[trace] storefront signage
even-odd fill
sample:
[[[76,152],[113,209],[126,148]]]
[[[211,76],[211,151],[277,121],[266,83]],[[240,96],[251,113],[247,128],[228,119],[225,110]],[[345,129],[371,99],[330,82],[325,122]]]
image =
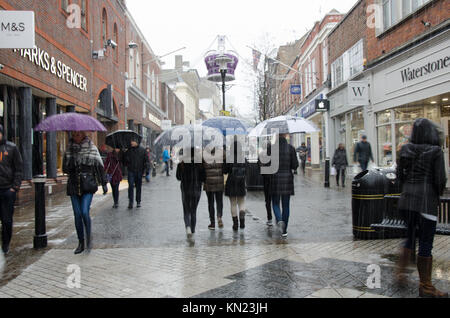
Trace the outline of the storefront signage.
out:
[[[316,99],[315,102],[315,108],[316,112],[325,112],[329,111],[330,107],[330,103],[329,100],[325,99]]]
[[[291,85],[290,91],[291,93],[291,95],[301,95],[302,89],[301,90],[301,85]]]
[[[369,83],[364,81],[349,81],[348,84],[348,105],[351,106],[365,106],[369,105]]]
[[[35,46],[34,49],[14,49],[14,52],[18,52],[22,57],[27,59],[34,64],[40,67],[44,70],[51,73],[61,79],[65,80],[69,84],[87,93],[87,78],[79,73],[69,66],[63,62],[57,59],[44,50]]]
[[[403,84],[404,83],[415,80],[432,73],[442,70],[442,69],[450,67],[450,56],[445,56],[444,58],[440,58],[432,62],[428,62],[427,64],[412,68],[408,67],[400,71],[402,80]]]
[[[0,49],[18,49],[33,48],[35,45],[35,17],[33,11],[16,11],[0,10]]]
[[[301,114],[300,116],[304,118],[307,118],[311,116],[315,113],[316,113],[316,99],[323,99],[323,94],[319,94],[321,95],[316,96],[316,98],[308,103],[308,104],[301,108],[300,113]]]
[[[155,116],[150,113],[148,115],[149,120],[154,123],[159,127],[161,127],[161,123],[162,123],[160,119],[159,119]]]

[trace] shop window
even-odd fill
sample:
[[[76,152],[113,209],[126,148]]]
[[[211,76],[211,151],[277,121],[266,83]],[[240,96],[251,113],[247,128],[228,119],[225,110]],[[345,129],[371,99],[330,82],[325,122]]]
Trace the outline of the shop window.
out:
[[[422,107],[401,107],[395,109],[395,118],[396,122],[412,122],[418,118],[424,117],[424,108]]]
[[[392,132],[391,125],[385,125],[378,127],[377,133],[378,131],[378,141],[377,139],[378,147],[378,165],[384,167],[389,166],[393,163],[392,142]]]
[[[377,124],[379,125],[389,123],[391,122],[391,110],[386,110],[386,111],[378,113],[377,116]]]

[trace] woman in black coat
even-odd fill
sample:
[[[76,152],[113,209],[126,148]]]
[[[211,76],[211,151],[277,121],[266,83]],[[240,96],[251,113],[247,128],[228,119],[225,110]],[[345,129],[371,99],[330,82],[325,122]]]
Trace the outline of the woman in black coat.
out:
[[[190,238],[195,234],[197,208],[200,200],[202,189],[202,183],[206,180],[205,170],[202,164],[194,163],[194,158],[195,148],[191,148],[191,157],[184,157],[181,163],[177,166],[176,177],[181,182],[180,186],[181,190],[185,224],[187,237]]]
[[[270,183],[270,194],[272,198],[272,204],[275,216],[283,237],[287,237],[287,229],[289,220],[290,208],[290,197],[295,194],[294,191],[294,178],[293,171],[299,167],[299,164],[296,153],[295,148],[287,142],[286,135],[283,134],[279,136],[278,144],[279,150],[279,169],[277,173],[273,174]],[[280,200],[282,204],[282,213],[280,206]],[[272,148],[277,146],[276,143]]]
[[[245,176],[246,178],[246,164],[240,162],[242,158],[238,158],[238,149],[242,149],[239,141],[235,139],[234,144],[234,156],[232,162],[227,162],[224,166],[224,174],[227,174],[228,176],[225,188],[225,195],[229,197],[233,222],[233,230],[237,232],[239,225],[242,230],[245,228],[245,207],[246,185]],[[238,221],[237,209],[239,209],[239,219]]]
[[[336,150],[334,156],[333,155],[332,165],[335,167],[336,171],[336,178],[337,186],[339,186],[339,180],[341,176],[342,186],[343,187],[345,187],[346,167],[347,169],[348,163],[346,149],[345,150],[344,144],[341,143]]]
[[[401,148],[397,169],[397,175],[402,187],[402,193],[399,203],[399,210],[407,216],[408,232],[408,238],[401,252],[397,274],[397,283],[402,287],[405,282],[404,270],[414,252],[413,245],[416,238],[416,227],[418,227],[419,249],[417,260],[417,264],[420,280],[419,293],[420,297],[443,298],[448,297],[448,293],[443,293],[437,290],[432,284],[431,278],[432,274],[432,247],[437,224],[438,206],[447,182],[443,152],[441,146],[440,130],[434,123],[427,119],[419,118],[414,123],[410,142]]]

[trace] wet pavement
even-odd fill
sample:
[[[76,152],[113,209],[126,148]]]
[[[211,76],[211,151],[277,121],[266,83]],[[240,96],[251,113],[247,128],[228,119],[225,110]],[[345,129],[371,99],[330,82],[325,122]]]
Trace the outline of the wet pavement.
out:
[[[195,240],[187,240],[184,229],[180,190],[173,171],[171,178],[159,175],[148,184],[144,182],[142,208],[128,210],[126,184],[121,194],[120,209],[113,210],[111,196],[96,195],[92,209],[94,250],[89,254],[73,255],[77,240],[74,230],[72,211],[65,196],[57,196],[49,203],[47,222],[49,248],[39,252],[32,250],[32,238],[34,231],[33,213],[30,209],[16,210],[15,229],[11,254],[7,258],[0,289],[0,297],[259,297],[417,297],[417,270],[410,268],[410,287],[404,291],[397,290],[392,283],[392,272],[400,240],[354,241],[352,236],[351,199],[351,183],[347,181],[347,189],[335,188],[333,180],[331,189],[324,189],[321,172],[308,170],[306,176],[296,175],[296,195],[292,198],[289,237],[283,240],[277,228],[267,228],[263,192],[249,192],[246,203],[246,229],[236,233],[231,230],[231,217],[228,197],[224,201],[224,228],[210,231],[206,195],[202,195],[197,215],[198,219]],[[450,291],[450,237],[437,236],[434,250],[435,262],[434,277],[436,285]],[[67,270],[70,265],[80,266],[81,288],[69,288],[66,281],[70,275]],[[379,266],[381,288],[370,288],[368,265]]]

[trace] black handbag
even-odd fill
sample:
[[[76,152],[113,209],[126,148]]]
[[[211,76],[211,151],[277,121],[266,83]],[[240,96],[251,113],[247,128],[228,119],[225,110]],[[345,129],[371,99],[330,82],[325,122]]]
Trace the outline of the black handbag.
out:
[[[84,172],[80,173],[80,189],[82,193],[95,193],[98,191],[98,187],[96,179],[94,174],[90,172]]]

